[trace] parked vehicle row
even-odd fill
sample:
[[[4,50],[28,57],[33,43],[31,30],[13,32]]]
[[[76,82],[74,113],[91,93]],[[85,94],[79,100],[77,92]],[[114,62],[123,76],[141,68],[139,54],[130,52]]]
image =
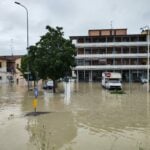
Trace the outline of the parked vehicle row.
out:
[[[111,90],[111,89],[115,89],[122,90],[122,85],[121,81],[122,83],[122,78],[121,73],[115,72],[103,72],[102,75],[102,81],[101,83],[104,88]],[[53,89],[54,85],[53,81],[51,80],[49,80],[44,84],[43,89]],[[149,81],[145,78],[141,78],[140,81],[142,84],[146,83]],[[68,82],[72,80],[68,77],[65,78],[60,81]]]
[[[49,89],[53,89],[54,85],[53,81],[50,79],[46,82],[45,83],[43,86],[43,89],[47,89],[45,90]],[[73,81],[77,78],[73,77],[69,77],[67,76],[58,80],[56,81],[58,82],[62,82],[60,81],[66,82],[66,83],[70,81]]]

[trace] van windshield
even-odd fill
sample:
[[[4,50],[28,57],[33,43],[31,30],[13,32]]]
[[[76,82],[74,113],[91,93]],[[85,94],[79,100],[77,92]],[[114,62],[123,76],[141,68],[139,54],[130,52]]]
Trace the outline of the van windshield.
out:
[[[109,79],[109,81],[107,82],[114,83],[120,83],[120,80],[116,79]]]

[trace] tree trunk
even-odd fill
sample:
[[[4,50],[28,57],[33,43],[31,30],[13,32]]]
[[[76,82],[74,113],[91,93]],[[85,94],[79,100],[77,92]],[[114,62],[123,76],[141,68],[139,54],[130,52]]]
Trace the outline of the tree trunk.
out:
[[[53,86],[54,84],[53,89],[53,93],[56,93],[56,82],[57,81],[53,80]]]
[[[36,86],[36,81],[34,79],[34,89]]]

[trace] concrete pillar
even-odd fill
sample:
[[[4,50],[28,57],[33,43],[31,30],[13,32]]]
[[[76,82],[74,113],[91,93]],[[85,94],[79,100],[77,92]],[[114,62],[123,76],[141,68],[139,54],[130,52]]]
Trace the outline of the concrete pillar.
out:
[[[139,55],[139,47],[137,47],[137,52]],[[139,66],[139,58],[137,58],[137,63]]]
[[[85,80],[85,69],[84,71],[84,82]]]
[[[77,83],[79,80],[79,74],[77,69]]]
[[[137,70],[137,77],[139,77],[139,70]]]
[[[92,69],[89,73],[89,82],[92,82]]]
[[[132,74],[131,76],[132,73],[130,69],[129,72],[129,82],[132,82]]]

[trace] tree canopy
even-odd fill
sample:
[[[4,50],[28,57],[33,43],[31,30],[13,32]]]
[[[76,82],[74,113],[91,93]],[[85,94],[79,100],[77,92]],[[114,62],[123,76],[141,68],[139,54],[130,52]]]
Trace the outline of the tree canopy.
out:
[[[22,69],[26,67],[28,65],[24,65],[27,61],[29,65],[29,70],[35,75],[37,72],[40,79],[47,79],[49,78],[53,80],[55,85],[55,81],[60,78],[64,77],[67,75],[71,75],[71,70],[75,65],[75,56],[76,52],[75,51],[75,47],[70,40],[64,38],[63,28],[59,27],[53,28],[49,26],[46,26],[47,32],[45,35],[41,36],[40,40],[33,46],[30,46],[28,49],[28,55],[24,58],[24,62],[22,64]],[[55,93],[55,88],[54,91]]]

